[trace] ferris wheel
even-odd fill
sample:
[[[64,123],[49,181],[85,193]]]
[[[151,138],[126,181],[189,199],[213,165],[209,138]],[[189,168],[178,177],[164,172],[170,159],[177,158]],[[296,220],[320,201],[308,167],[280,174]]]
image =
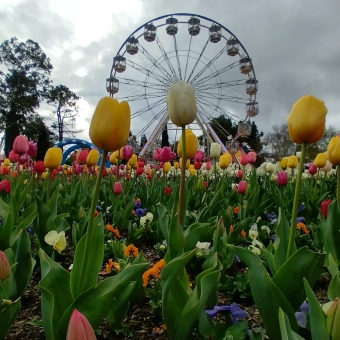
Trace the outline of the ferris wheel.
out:
[[[147,136],[147,142],[138,151],[141,158],[158,146],[157,141],[166,128],[170,140],[178,140],[179,134],[178,128],[172,124],[168,117],[166,100],[170,86],[181,79],[192,85],[195,91],[197,106],[197,119],[188,128],[202,131],[197,133],[206,136],[207,146],[214,141],[221,144],[222,150],[227,153],[227,148],[221,141],[214,130],[229,135],[215,120],[213,129],[210,123],[212,119],[224,115],[238,123],[238,132],[236,136],[228,136],[230,146],[240,136],[250,135],[251,127],[249,120],[257,115],[259,111],[256,96],[258,85],[252,61],[246,50],[238,38],[229,30],[218,22],[200,15],[184,13],[176,13],[158,17],[142,25],[132,32],[122,45],[114,56],[110,76],[106,81],[106,88],[111,97],[121,100],[127,100],[131,108],[131,128],[134,140],[140,139],[143,135]]]

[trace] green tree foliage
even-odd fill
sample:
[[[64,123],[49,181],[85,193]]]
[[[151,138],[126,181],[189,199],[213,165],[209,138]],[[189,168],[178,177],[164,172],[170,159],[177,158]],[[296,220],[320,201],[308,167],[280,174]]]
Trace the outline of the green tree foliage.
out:
[[[66,137],[74,137],[76,133],[82,132],[84,130],[74,130],[74,123],[78,115],[79,107],[77,106],[77,102],[80,98],[73,92],[67,87],[63,85],[59,85],[55,87],[53,86],[47,91],[46,95],[47,103],[54,107],[53,114],[53,121],[51,127],[58,135],[58,140],[62,141],[66,135]]]
[[[263,154],[267,160],[273,161],[277,161],[284,157],[288,156],[293,155],[300,150],[300,146],[292,142],[289,137],[287,123],[283,122],[282,123],[276,124],[271,128],[272,132],[268,133],[263,140]],[[306,152],[306,162],[312,162],[318,153],[326,151],[329,140],[338,133],[336,129],[332,126],[328,126],[325,130],[324,134],[320,141],[314,144],[307,145]]]
[[[38,109],[41,102],[45,96],[51,82],[49,78],[52,67],[49,59],[37,43],[31,40],[24,42],[20,42],[15,37],[5,41],[0,46],[0,67],[6,71],[0,73],[0,131],[5,131],[5,152],[8,154],[12,147],[14,139],[22,130],[22,128],[27,122],[28,117]]]

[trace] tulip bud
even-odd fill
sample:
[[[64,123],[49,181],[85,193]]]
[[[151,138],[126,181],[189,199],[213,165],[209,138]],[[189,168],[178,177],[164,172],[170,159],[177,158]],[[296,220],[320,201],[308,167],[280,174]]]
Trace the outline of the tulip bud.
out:
[[[60,148],[56,147],[51,147],[53,148],[49,148],[46,153],[44,159],[44,166],[50,169],[55,169],[59,167],[61,163],[62,159],[62,151]]]
[[[27,153],[29,149],[29,145],[28,140],[25,136],[21,135],[18,135],[15,139],[13,145],[13,151],[18,154],[20,155],[25,154]]]
[[[130,159],[133,154],[133,147],[128,145],[127,145],[123,146],[123,147],[121,151],[122,160],[123,159],[127,161]]]
[[[30,157],[35,158],[37,155],[37,143],[32,142],[34,141],[29,141],[28,144],[29,144],[29,148],[27,152],[27,153]]]
[[[221,155],[219,159],[219,167],[222,169],[226,169],[229,165],[231,162],[232,161],[231,156],[229,153],[224,153],[226,154]]]
[[[11,162],[10,159],[6,158],[5,158],[3,163],[5,166],[9,166]]]
[[[78,310],[74,309],[71,315],[68,326],[66,340],[95,340],[97,339],[91,325],[85,316],[81,313]]]
[[[247,154],[248,162],[252,164],[256,163],[257,153],[253,151],[252,151]]]
[[[242,154],[240,159],[240,163],[243,167],[244,166],[248,164],[248,159],[247,154]]]
[[[86,161],[87,166],[92,167],[90,166],[94,166],[98,163],[99,157],[100,156],[98,150],[96,149],[92,149],[88,154]]]
[[[317,173],[317,167],[313,164],[315,163],[310,163],[308,167],[308,173],[311,175],[313,175]]]
[[[121,194],[123,189],[122,190],[122,186],[120,182],[115,182],[113,188],[113,193],[119,195],[117,194]]]
[[[86,215],[85,211],[82,206],[81,206],[79,210],[78,215],[79,220],[80,220],[86,217]]]
[[[168,112],[170,120],[176,125],[180,127],[193,123],[196,118],[196,111],[197,111],[194,88],[193,89],[192,85],[181,80],[176,83],[177,84],[172,84],[169,89],[169,92],[167,100],[168,108]]]
[[[203,182],[203,179],[200,177],[197,182],[196,190],[199,192],[201,192],[206,190],[206,188]]]
[[[280,164],[281,167],[284,171],[287,167],[287,164],[288,158],[285,157],[281,159]]]
[[[293,155],[289,157],[287,162],[287,166],[290,168],[296,168],[298,164],[298,158],[294,155]]]
[[[338,297],[337,296],[334,300],[324,304],[322,308],[326,316],[325,325],[326,323],[326,330],[331,339],[339,339],[340,335],[340,301]]]
[[[137,156],[136,154],[132,154],[132,155],[129,160],[128,163],[131,167],[136,168],[137,164]]]
[[[200,150],[198,150],[195,155],[194,158],[195,161],[198,162],[202,162],[204,155],[204,153]]]
[[[210,157],[216,159],[220,157],[221,151],[221,145],[217,143],[212,143],[210,147]]]
[[[211,168],[211,162],[206,162],[205,165],[205,169],[209,171]]]
[[[0,252],[0,281],[5,279],[9,276],[10,272],[10,266],[7,258],[5,254],[1,249]]]
[[[15,163],[19,162],[19,154],[15,153],[14,150],[11,150],[9,154],[9,158],[8,156],[9,160],[13,163]]]
[[[240,194],[245,194],[247,187],[247,182],[245,181],[240,181],[237,188],[237,192]]]
[[[192,132],[193,131],[189,129],[185,131],[186,141],[186,158],[189,159],[193,158],[195,155],[198,149],[198,141],[197,136]],[[178,157],[182,157],[182,136],[181,136],[178,143],[177,150],[177,154],[180,156]]]
[[[332,170],[332,168],[333,164],[331,162],[327,160],[326,165],[320,169],[321,171],[326,172],[330,172],[328,171]]]
[[[328,209],[329,205],[333,202],[332,201],[331,199],[327,200],[324,200],[321,202],[320,209],[322,215],[326,220],[328,213]]]
[[[335,165],[340,165],[340,138],[338,134],[337,136],[333,137],[329,142],[327,149],[328,158],[331,163]]]
[[[286,172],[285,171],[281,171],[277,173],[277,177],[276,180],[278,185],[282,186],[286,185],[288,181],[288,177]]]
[[[314,165],[318,168],[322,168],[326,165],[327,161],[327,155],[326,157],[325,153],[318,153],[316,157],[313,162]]]
[[[168,173],[170,169],[171,165],[171,163],[169,162],[167,162],[163,164],[163,171],[164,173]]]

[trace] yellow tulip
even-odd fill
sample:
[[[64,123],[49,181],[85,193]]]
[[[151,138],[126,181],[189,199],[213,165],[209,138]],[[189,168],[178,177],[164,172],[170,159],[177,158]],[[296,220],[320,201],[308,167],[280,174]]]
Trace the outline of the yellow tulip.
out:
[[[198,149],[198,140],[196,136],[192,131],[192,130],[189,129],[185,131],[186,135],[186,158],[189,159],[193,158],[195,155]],[[177,150],[177,154],[180,156],[178,157],[182,157],[182,136],[181,136],[178,143]]]
[[[129,160],[128,163],[130,166],[134,168],[137,167],[137,161],[138,163],[137,156],[136,154],[133,154]]]
[[[340,138],[338,134],[337,136],[333,137],[329,142],[327,149],[328,158],[331,163],[335,165],[340,165]]]
[[[95,166],[98,162],[99,158],[99,153],[97,149],[92,149],[88,154],[86,161],[86,164],[91,167],[91,166]]]
[[[11,162],[10,161],[8,158],[5,158],[3,162],[3,163],[5,166],[9,166]]]
[[[222,169],[226,169],[228,167],[232,160],[231,158],[231,154],[227,153],[226,153],[222,155],[221,155],[219,159],[219,167]]]
[[[287,167],[292,168],[296,168],[298,164],[298,158],[294,155],[293,155],[289,157],[287,161]]]
[[[186,164],[186,169],[188,170],[190,166],[190,161],[191,160],[187,159]],[[182,158],[180,158],[179,165],[181,169],[182,167]]]
[[[189,165],[189,170],[194,169],[194,165],[192,164]]]
[[[191,170],[190,168],[190,172],[191,176],[195,176],[196,175],[196,171],[193,167]]]
[[[98,103],[92,118],[89,131],[90,138],[94,145],[100,149],[107,151],[114,151],[118,150],[124,146],[129,136],[131,119],[130,114],[130,108],[127,101],[122,101],[120,104],[116,99],[108,97],[103,97]]]
[[[56,147],[51,147],[53,148],[49,148],[46,153],[44,159],[44,166],[50,169],[54,169],[58,168],[61,164],[62,158],[62,151],[60,148]]]
[[[281,159],[280,164],[281,167],[284,171],[287,167],[287,163],[288,159],[289,158],[285,157]]]
[[[197,109],[194,89],[191,84],[189,84],[182,80],[170,86],[167,100],[168,108],[168,112],[170,120],[176,125],[180,127],[190,124],[196,119],[196,113]]]
[[[118,153],[117,151],[114,152],[112,152],[110,156],[110,159],[109,160],[111,164],[117,164],[118,162],[118,157],[117,159]]]
[[[168,173],[170,169],[171,165],[171,163],[169,162],[167,162],[163,164],[163,171],[164,173]]]
[[[40,177],[43,179],[46,179],[47,177],[47,172],[43,172]]]
[[[322,168],[326,165],[327,161],[327,157],[325,153],[318,153],[316,157],[313,162],[316,167],[318,168]]]
[[[131,170],[131,166],[128,162],[125,167],[127,171],[130,171]]]
[[[174,162],[174,167],[175,169],[179,169],[179,162]]]
[[[301,98],[294,104],[290,113],[287,120],[288,126],[288,131],[291,139],[294,143],[301,144],[305,142],[309,144],[314,143],[320,140],[323,135],[325,127],[325,117],[327,113],[327,109],[324,102],[310,95]]]

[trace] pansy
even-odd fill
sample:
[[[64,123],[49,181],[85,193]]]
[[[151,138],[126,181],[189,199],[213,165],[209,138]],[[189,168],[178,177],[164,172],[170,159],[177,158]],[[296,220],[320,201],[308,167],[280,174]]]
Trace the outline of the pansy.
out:
[[[236,303],[232,303],[231,305],[225,306],[216,306],[212,309],[210,310],[205,310],[206,314],[212,319],[219,313],[223,311],[227,311],[230,312],[230,316],[234,324],[238,322],[238,319],[242,319],[248,316],[247,312],[241,309]]]
[[[46,235],[44,239],[47,244],[52,245],[55,250],[59,253],[66,248],[67,243],[66,242],[65,233],[64,231],[58,232],[54,230],[51,231],[46,234]]]

